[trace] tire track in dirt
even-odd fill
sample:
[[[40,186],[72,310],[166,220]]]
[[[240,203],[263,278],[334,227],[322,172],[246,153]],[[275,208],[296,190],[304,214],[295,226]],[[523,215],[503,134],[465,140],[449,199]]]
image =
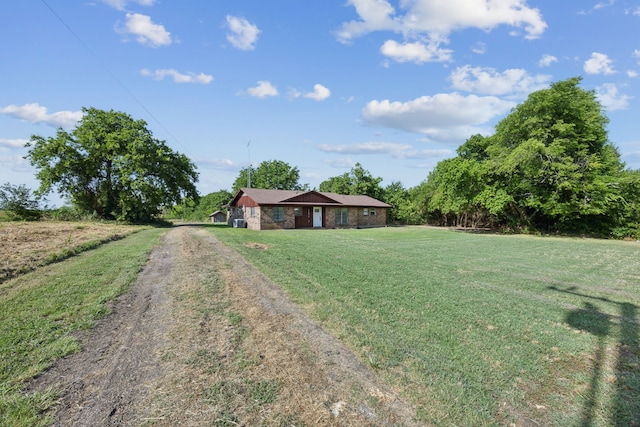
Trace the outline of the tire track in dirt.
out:
[[[110,315],[98,322],[95,328],[84,333],[79,337],[82,343],[83,351],[62,359],[35,381],[32,387],[38,389],[53,388],[62,392],[52,426],[83,426],[132,425],[131,420],[135,420],[143,410],[136,405],[141,396],[146,395],[163,374],[158,358],[157,349],[162,348],[167,339],[164,332],[170,325],[169,303],[166,293],[175,257],[176,234],[167,233],[150,255],[149,260],[130,292],[119,298],[112,306]]]
[[[415,412],[350,351],[311,320],[289,300],[285,293],[236,252],[220,243],[210,232],[198,226],[179,226],[168,231],[150,255],[149,260],[131,291],[113,303],[112,313],[81,337],[83,351],[62,360],[31,384],[34,390],[61,389],[61,396],[53,418],[53,426],[155,426],[242,425],[415,426]],[[258,403],[248,396],[251,386],[277,384],[277,399]]]
[[[314,403],[322,403],[323,408],[328,408],[332,415],[340,413],[344,419],[328,418],[328,425],[414,425],[415,412],[398,395],[379,379],[371,369],[367,366],[351,351],[302,312],[300,308],[291,302],[285,292],[234,251],[216,242],[218,255],[229,265],[234,267],[225,270],[226,282],[233,285],[230,291],[236,306],[240,307],[244,313],[252,313],[248,320],[256,332],[254,339],[258,348],[277,348],[280,352],[286,342],[290,352],[292,346],[304,347],[308,344],[313,356],[306,367],[289,366],[289,369],[306,369],[317,372],[316,385],[323,391],[314,394]],[[276,346],[268,343],[272,338],[281,334],[282,345]]]

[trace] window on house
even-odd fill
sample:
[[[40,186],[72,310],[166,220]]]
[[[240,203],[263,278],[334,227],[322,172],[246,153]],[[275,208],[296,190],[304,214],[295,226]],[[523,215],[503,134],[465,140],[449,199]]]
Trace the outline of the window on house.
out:
[[[371,208],[370,211],[370,215],[374,216],[378,213],[376,213],[376,209],[375,208]]]
[[[250,210],[250,216],[253,217],[255,216],[255,207],[251,207]]]
[[[274,207],[272,210],[272,218],[274,222],[279,222],[284,221],[284,207]]]
[[[369,209],[367,208],[363,208],[363,216],[368,216],[369,214]]]
[[[302,208],[300,207],[295,207],[294,210],[294,216],[298,217],[303,215]]]
[[[347,225],[348,223],[348,208],[336,208],[336,215],[335,213],[336,219],[336,225]]]

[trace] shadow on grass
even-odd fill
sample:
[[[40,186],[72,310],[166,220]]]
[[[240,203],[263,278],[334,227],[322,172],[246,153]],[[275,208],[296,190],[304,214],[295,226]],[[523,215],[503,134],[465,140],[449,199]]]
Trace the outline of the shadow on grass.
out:
[[[611,424],[618,427],[640,426],[640,323],[637,318],[639,306],[626,302],[620,302],[606,298],[593,296],[579,292],[576,287],[562,289],[551,285],[550,289],[584,298],[584,308],[573,310],[567,313],[565,320],[571,327],[590,333],[598,338],[594,352],[593,363],[590,385],[583,407],[581,427],[589,427],[594,425],[595,410],[598,405],[598,385],[602,379],[603,370],[606,354],[606,342],[608,336],[618,336],[616,369],[615,394],[613,398],[611,411],[612,415]],[[619,316],[601,312],[593,302],[595,300],[617,305],[619,309]],[[619,334],[615,334],[616,324],[619,328]]]

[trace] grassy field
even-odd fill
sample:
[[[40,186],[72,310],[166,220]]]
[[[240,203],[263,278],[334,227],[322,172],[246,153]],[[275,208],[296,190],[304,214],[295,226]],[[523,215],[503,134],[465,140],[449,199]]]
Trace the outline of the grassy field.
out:
[[[120,239],[143,228],[139,226],[124,225],[115,223],[42,221],[36,222],[14,222],[0,221],[0,283],[11,278],[51,263],[62,260],[87,250],[95,248],[106,242]]]
[[[0,425],[5,426],[41,425],[40,412],[52,405],[56,396],[51,393],[39,393],[25,394],[20,391],[27,380],[46,369],[56,359],[79,350],[78,342],[71,333],[92,327],[96,320],[108,314],[108,302],[128,289],[147,260],[147,256],[162,230],[147,228],[125,239],[112,242],[68,259],[63,263],[56,263],[41,267],[36,271],[18,276],[0,284]],[[131,233],[132,227],[105,232],[106,228],[96,225],[102,232],[96,242],[94,231],[95,224],[60,224],[61,227],[72,227],[63,233],[66,240],[85,243],[70,247],[68,256],[98,245],[112,237],[104,237],[124,232]],[[43,241],[38,250],[43,260],[55,258],[64,249],[56,245],[56,238],[45,235],[40,236]],[[5,224],[4,234],[15,236],[17,232],[8,232],[17,224]],[[41,223],[30,223],[31,231],[41,231]],[[86,241],[97,243],[86,246]],[[44,248],[46,241],[49,246],[48,250]],[[31,260],[26,254],[23,260]]]
[[[359,354],[362,358],[418,408],[423,421],[437,425],[483,426],[488,425],[640,426],[640,244],[632,242],[474,234],[420,227],[357,230],[303,230],[256,232],[244,229],[213,228],[218,239],[235,248],[288,291],[298,304]]]

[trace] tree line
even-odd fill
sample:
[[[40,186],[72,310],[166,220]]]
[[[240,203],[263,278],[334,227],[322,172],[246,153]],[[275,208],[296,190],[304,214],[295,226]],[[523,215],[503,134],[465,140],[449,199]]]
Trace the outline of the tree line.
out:
[[[389,203],[388,222],[399,224],[429,224],[460,227],[482,227],[514,231],[575,234],[608,237],[640,237],[640,171],[626,168],[617,149],[608,139],[606,128],[608,120],[594,92],[580,88],[580,78],[570,78],[531,94],[497,125],[493,136],[472,135],[456,150],[456,156],[439,162],[422,183],[407,189],[397,180],[382,188],[382,178],[374,176],[358,162],[348,173],[328,178],[319,185],[318,191],[367,196]],[[134,120],[125,113],[89,108],[75,130],[68,132],[59,129],[55,137],[32,136],[27,157],[36,170],[41,186],[33,195],[23,186],[15,187],[8,183],[0,188],[0,207],[19,216],[33,217],[39,199],[54,189],[66,196],[74,209],[97,217],[135,222],[148,222],[160,217],[204,220],[215,210],[222,210],[241,187],[289,190],[310,190],[309,184],[300,183],[299,169],[279,160],[270,160],[241,169],[230,190],[221,190],[201,197],[194,188],[198,178],[195,165],[184,155],[173,151],[150,134],[143,120]]]
[[[626,169],[617,149],[608,139],[606,128],[608,121],[594,91],[585,91],[579,87],[580,78],[572,78],[552,84],[550,88],[534,92],[497,125],[495,133],[487,137],[475,134],[457,149],[457,156],[440,162],[421,186],[426,217],[428,221],[441,225],[498,227],[519,230],[621,237],[638,235],[640,224],[640,171]]]

